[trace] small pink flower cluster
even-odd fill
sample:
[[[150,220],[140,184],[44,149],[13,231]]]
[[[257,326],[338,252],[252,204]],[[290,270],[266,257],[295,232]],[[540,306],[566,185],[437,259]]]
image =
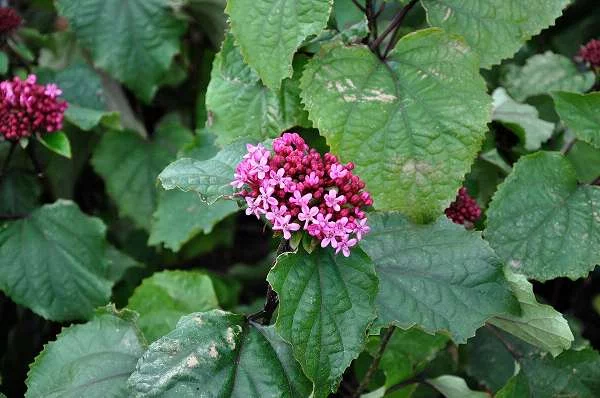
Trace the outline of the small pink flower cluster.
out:
[[[465,188],[461,186],[456,198],[445,211],[446,216],[455,223],[470,226],[481,217],[481,209],[475,200],[470,196]]]
[[[593,39],[580,49],[578,56],[580,59],[588,64],[593,68],[600,68],[600,40]]]
[[[35,133],[51,133],[62,129],[64,114],[68,106],[66,102],[57,98],[63,93],[55,84],[40,85],[36,84],[36,75],[29,75],[26,80],[22,80],[18,77],[0,83],[0,133],[5,139],[15,141],[24,137],[28,137]]]
[[[0,35],[8,35],[21,26],[22,22],[22,18],[13,8],[5,7],[0,7]]]
[[[258,219],[263,214],[273,226],[273,230],[282,232],[284,238],[289,240],[293,232],[303,229],[320,242],[321,247],[330,246],[348,258],[350,249],[357,244],[370,229],[363,208],[373,204],[370,194],[364,190],[365,184],[360,178],[352,173],[354,167],[352,163],[340,164],[335,156],[329,153],[322,156],[314,149],[309,147],[297,133],[285,133],[273,142],[273,154],[261,145],[247,145],[248,152],[236,169],[232,186],[242,190],[237,193],[245,199],[247,206],[246,215],[254,214]]]

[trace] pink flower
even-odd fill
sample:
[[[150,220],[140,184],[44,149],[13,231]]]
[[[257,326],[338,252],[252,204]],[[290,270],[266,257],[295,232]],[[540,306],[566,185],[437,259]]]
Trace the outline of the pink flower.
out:
[[[332,164],[330,170],[329,174],[332,180],[333,179],[341,178],[346,176],[348,172],[342,165],[338,164]]]
[[[314,206],[311,209],[307,206],[303,206],[301,211],[298,215],[298,219],[305,222],[304,227],[304,229],[307,229],[309,222],[316,222],[315,216],[320,213],[318,207]]]
[[[363,235],[365,235],[370,231],[370,227],[367,224],[367,220],[368,219],[364,218],[359,221],[355,223],[354,233],[356,234],[358,240],[362,239]]]
[[[269,179],[268,181],[269,185],[275,186],[279,186],[280,189],[285,189],[292,180],[290,177],[284,177],[285,171],[282,167],[276,172],[273,170],[270,171]]]
[[[60,90],[56,84],[49,84],[47,85],[44,93],[51,98],[56,98],[56,97],[61,95],[62,94],[62,90]]]
[[[316,218],[316,223],[322,228],[326,227],[328,224],[328,223],[332,216],[331,214],[328,214],[324,216],[323,215],[322,213],[319,213]]]
[[[337,255],[341,250],[345,258],[350,256],[350,248],[351,248],[356,245],[357,241],[357,240],[353,238],[348,240],[348,236],[344,236],[337,244],[336,253]]]
[[[337,196],[337,195],[336,191],[332,189],[329,193],[324,196],[326,206],[332,208],[336,211],[340,211],[341,207],[340,208],[340,204],[342,204],[346,201],[344,196]]]
[[[341,237],[342,236],[346,236],[347,234],[352,232],[353,230],[349,227],[348,222],[349,221],[347,217],[343,217],[341,218],[335,222],[334,231],[336,235],[337,236]]]
[[[250,162],[251,167],[249,171],[249,175],[257,175],[259,180],[263,180],[266,175],[270,171],[270,167],[268,164],[268,156],[264,156],[257,160],[251,157]]]
[[[310,186],[316,186],[319,182],[319,178],[316,174],[315,172],[311,172],[305,179],[305,183]]]
[[[253,214],[259,219],[261,214],[264,214],[265,212],[260,206],[258,202],[258,198],[254,199],[250,197],[246,197],[245,199],[248,206],[245,212],[246,215],[250,215]]]
[[[323,238],[321,242],[321,247],[324,248],[328,246],[329,244],[334,248],[336,248],[338,243],[336,239],[335,228],[335,223],[333,222],[328,222],[326,226],[322,227]]]
[[[264,186],[259,189],[260,194],[256,199],[257,202],[265,211],[270,209],[272,205],[277,207],[278,203],[277,199],[272,196],[274,192],[274,188],[270,186],[264,187]]]
[[[296,190],[294,193],[292,198],[290,198],[290,202],[300,207],[308,206],[309,201],[312,199],[312,195],[313,194],[309,193],[303,196],[302,195],[300,191]]]
[[[280,218],[285,216],[287,212],[287,208],[284,204],[279,207],[275,206],[272,206],[270,211],[266,213],[266,218],[273,223],[274,223],[276,219]]]
[[[296,231],[300,229],[300,225],[295,223],[290,223],[291,215],[288,215],[281,217],[276,218],[273,226],[273,230],[281,230],[283,234],[284,239],[290,240],[291,236],[291,231]]]

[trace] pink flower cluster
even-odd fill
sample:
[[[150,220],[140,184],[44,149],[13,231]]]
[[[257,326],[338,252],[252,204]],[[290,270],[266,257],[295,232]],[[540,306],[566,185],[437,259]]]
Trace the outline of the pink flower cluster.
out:
[[[66,102],[57,98],[63,93],[55,84],[40,85],[36,84],[36,75],[29,75],[24,81],[18,77],[0,83],[0,133],[5,139],[15,141],[24,137],[28,137],[35,133],[51,133],[62,129],[64,114],[68,106]]]
[[[7,7],[0,7],[0,35],[8,35],[21,26],[22,22],[22,18],[14,9]]]
[[[273,230],[282,232],[284,238],[289,240],[294,232],[302,229],[320,242],[321,247],[330,246],[348,258],[350,249],[357,244],[370,229],[368,225],[364,207],[371,206],[373,202],[368,192],[364,191],[365,185],[360,178],[352,173],[354,167],[352,163],[340,164],[335,156],[329,153],[323,156],[314,149],[309,147],[297,133],[286,133],[273,141],[273,154],[261,145],[247,145],[248,152],[237,166],[232,184],[236,189],[242,189],[237,193],[245,199],[247,206],[246,215],[254,214],[259,219],[263,214],[267,220],[272,223]]]
[[[581,60],[585,62],[594,68],[600,68],[600,40],[593,39],[580,49],[578,56]]]
[[[481,209],[475,200],[470,196],[465,188],[461,186],[456,198],[445,211],[446,216],[456,224],[462,224],[468,226],[473,226],[471,225],[481,217]]]

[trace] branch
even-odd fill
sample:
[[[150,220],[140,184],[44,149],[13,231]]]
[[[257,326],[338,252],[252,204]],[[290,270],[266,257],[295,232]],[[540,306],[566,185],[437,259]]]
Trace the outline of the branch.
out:
[[[390,340],[396,328],[391,325],[382,337],[378,351],[375,356],[365,375],[358,388],[357,388],[351,398],[356,398],[360,396],[361,392],[365,390],[368,386],[370,382],[372,377],[377,370],[380,362]]]
[[[562,155],[567,155],[571,150],[577,141],[578,140],[574,137],[573,137],[566,142],[560,151]]]
[[[486,323],[485,327],[489,330],[496,336],[509,352],[514,359],[518,361],[523,357],[523,354],[518,351],[514,346],[501,335],[495,326]]]
[[[411,0],[411,2],[401,9],[399,13],[394,17],[388,26],[381,35],[376,38],[374,42],[370,46],[371,50],[378,49],[381,44],[390,33],[395,32],[401,24],[409,11],[415,6],[418,0]]]
[[[38,158],[34,148],[35,139],[30,139],[27,148],[27,152],[29,156],[37,176],[50,200],[54,201],[56,198],[54,194],[53,189],[45,173],[42,165]]]
[[[423,373],[419,373],[413,377],[405,380],[394,385],[387,389],[386,390],[385,395],[389,395],[403,388],[413,384],[421,383],[425,381]]]
[[[366,12],[365,6],[364,8],[362,5],[357,1],[359,0],[352,0],[353,4],[354,3],[356,7],[360,9],[363,13]]]
[[[248,316],[247,318],[252,321],[259,320],[261,324],[266,325],[270,324],[272,316],[278,305],[279,301],[277,294],[272,288],[270,284],[268,285],[265,303],[263,309],[255,313]],[[283,239],[280,242],[277,252],[277,257],[281,254],[288,252],[290,248],[287,240]]]

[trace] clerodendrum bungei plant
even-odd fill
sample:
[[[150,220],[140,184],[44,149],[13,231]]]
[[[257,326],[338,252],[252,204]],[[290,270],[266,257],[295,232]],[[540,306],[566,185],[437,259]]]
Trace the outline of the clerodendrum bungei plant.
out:
[[[0,331],[0,390],[10,396],[45,397],[491,397],[600,397],[599,323],[592,295],[599,293],[600,219],[600,65],[600,8],[594,0],[46,0],[33,2],[3,2],[0,11],[0,168],[0,313],[8,326]],[[26,378],[18,379],[19,355],[30,365]]]

